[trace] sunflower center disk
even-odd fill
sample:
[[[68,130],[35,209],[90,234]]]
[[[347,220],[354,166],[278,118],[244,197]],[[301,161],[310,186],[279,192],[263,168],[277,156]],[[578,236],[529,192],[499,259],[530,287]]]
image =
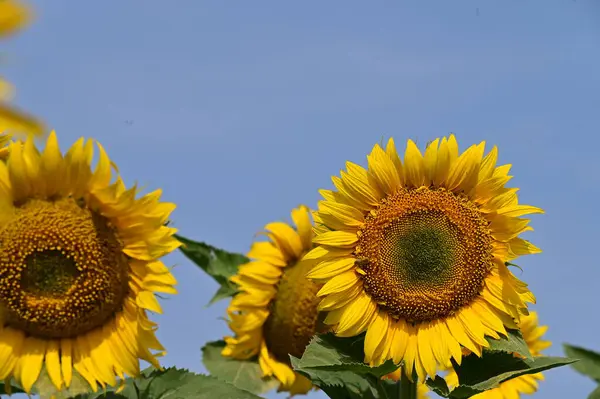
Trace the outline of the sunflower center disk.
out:
[[[263,327],[263,332],[268,349],[278,361],[289,364],[289,354],[300,358],[316,331],[322,329],[322,325],[317,307],[319,300],[316,295],[321,286],[304,277],[311,267],[307,262],[300,262],[286,268],[280,280],[275,298],[270,305],[270,313]]]
[[[70,197],[54,201],[30,200],[16,209],[15,217],[0,233],[0,301],[4,315],[4,323],[34,336],[45,338],[64,338],[76,336],[101,325],[122,307],[128,288],[128,260],[122,252],[122,245],[105,218],[80,205]]]
[[[355,256],[363,260],[359,265],[364,272],[363,278],[365,290],[377,303],[393,317],[415,322],[438,319],[451,315],[478,295],[492,266],[492,238],[487,222],[475,205],[466,198],[443,189],[422,188],[415,190],[403,190],[387,198],[373,216],[369,215],[360,234]]]
[[[65,295],[73,285],[77,277],[80,273],[75,262],[71,259],[67,258],[58,250],[49,250],[41,252],[36,251],[25,258],[25,268],[21,277],[22,289],[29,292],[30,294],[45,297],[59,297]]]

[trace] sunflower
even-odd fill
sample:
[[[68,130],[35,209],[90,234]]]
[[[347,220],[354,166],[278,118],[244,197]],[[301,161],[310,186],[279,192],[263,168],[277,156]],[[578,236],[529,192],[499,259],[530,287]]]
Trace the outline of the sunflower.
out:
[[[13,88],[8,82],[0,77],[0,134],[0,157],[5,158],[7,154],[4,148],[7,145],[12,133],[23,133],[39,135],[43,133],[44,129],[43,125],[34,117],[16,108],[8,103],[13,94]],[[11,35],[28,24],[31,18],[31,13],[29,8],[17,2],[10,0],[0,0],[0,39]]]
[[[161,309],[154,292],[175,293],[175,279],[159,258],[177,248],[181,244],[172,237],[176,230],[164,225],[175,204],[160,202],[160,190],[136,199],[137,187],[126,189],[119,175],[113,182],[111,168],[113,164],[99,143],[99,161],[93,171],[91,167],[95,142],[80,138],[63,157],[60,152],[56,136],[52,131],[42,153],[37,150],[31,137],[23,143],[10,143],[8,162],[0,162],[0,380],[14,378],[29,393],[43,369],[58,390],[69,388],[75,372],[86,380],[94,391],[100,386],[117,385],[117,377],[140,375],[139,358],[160,368],[157,358],[164,349],[155,337],[156,324],[149,320],[146,310],[159,313]]]
[[[258,361],[265,377],[274,376],[280,383],[280,390],[289,391],[292,395],[307,393],[312,387],[311,381],[291,369],[289,354],[300,358],[315,332],[320,332],[321,325],[317,308],[318,299],[316,294],[320,287],[305,277],[313,262],[300,260],[312,247],[312,225],[309,209],[303,205],[291,211],[291,217],[297,229],[286,223],[278,222],[265,225],[268,241],[254,242],[247,256],[254,260],[240,266],[238,273],[230,279],[239,286],[239,292],[232,300],[228,309],[229,325],[236,337],[225,337],[226,345],[222,352],[223,355],[239,359],[248,359],[258,356]]]
[[[538,387],[538,382],[544,379],[543,373],[535,373],[521,376],[501,383],[498,387],[473,396],[474,399],[518,399],[521,394],[532,394],[536,392]],[[538,326],[538,316],[536,312],[532,312],[527,316],[523,316],[519,324],[523,337],[527,344],[532,356],[536,357],[543,356],[540,352],[552,345],[551,342],[540,339],[547,330],[548,326]],[[458,385],[458,376],[452,369],[445,379],[449,387],[453,388]],[[516,353],[515,356],[520,356]]]
[[[385,150],[377,144],[368,157],[368,169],[347,161],[347,170],[332,179],[337,191],[321,190],[323,199],[313,216],[316,225],[314,243],[318,245],[303,258],[318,261],[307,277],[323,285],[317,296],[322,298],[318,310],[329,312],[324,321],[340,336],[354,336],[366,331],[364,349],[366,362],[376,366],[389,358],[398,363],[403,360],[408,377],[412,379],[414,370],[420,381],[436,374],[436,370],[453,358],[460,364],[462,357],[462,346],[479,355],[488,344],[485,335],[496,338],[507,333],[505,328],[515,328],[521,314],[527,314],[526,302],[535,302],[534,295],[506,267],[505,262],[520,256],[541,251],[518,235],[531,229],[522,215],[544,212],[538,208],[517,203],[517,189],[504,187],[509,180],[510,165],[496,166],[497,150],[496,146],[484,157],[484,142],[472,146],[460,155],[454,135],[429,143],[423,156],[413,141],[408,140],[404,162],[399,159],[393,139],[389,140]]]
[[[28,7],[18,2],[11,0],[0,0],[0,38],[12,35],[13,34],[28,24],[31,18],[31,13]]]

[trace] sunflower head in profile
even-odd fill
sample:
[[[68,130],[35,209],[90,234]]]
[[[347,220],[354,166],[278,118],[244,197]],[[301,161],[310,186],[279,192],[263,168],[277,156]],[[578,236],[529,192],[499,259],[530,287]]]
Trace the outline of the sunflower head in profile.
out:
[[[538,387],[538,382],[544,379],[543,373],[536,373],[521,376],[501,383],[498,387],[473,396],[474,399],[512,399],[519,398],[521,394],[532,394],[536,392]],[[541,351],[551,346],[551,342],[547,341],[541,339],[548,327],[538,325],[538,316],[536,312],[530,312],[530,314],[521,318],[519,324],[523,337],[527,344],[532,356],[536,357],[543,356]],[[445,378],[447,383],[450,388],[455,388],[458,384],[458,376],[452,369]],[[520,355],[514,354],[518,357]]]
[[[45,131],[43,124],[36,118],[16,108],[7,102],[13,97],[13,87],[5,80],[0,75],[0,159],[5,159],[8,154],[7,149],[7,145],[14,133],[20,133],[40,135]],[[26,26],[31,21],[31,12],[28,7],[18,2],[11,0],[0,0],[0,40],[10,36]]]
[[[322,298],[318,310],[329,312],[324,320],[340,336],[355,336],[365,331],[365,361],[376,366],[389,358],[398,363],[403,361],[408,377],[412,379],[414,370],[421,382],[453,358],[460,364],[464,347],[480,356],[483,347],[489,346],[485,336],[497,338],[509,328],[515,328],[521,314],[527,314],[526,303],[535,299],[526,286],[509,271],[504,263],[521,255],[541,252],[518,235],[531,229],[523,215],[542,212],[539,208],[518,204],[516,189],[506,187],[510,165],[497,166],[497,147],[484,156],[484,142],[472,146],[460,155],[455,136],[429,142],[423,155],[410,139],[402,162],[392,139],[384,149],[377,144],[368,157],[368,170],[349,161],[339,177],[332,177],[336,191],[322,190],[323,199],[314,215],[316,236],[312,241],[318,245],[303,258],[318,261],[307,276],[323,285],[317,295]]]
[[[232,300],[228,310],[230,328],[235,333],[235,337],[225,337],[226,346],[221,354],[239,359],[248,359],[258,356],[258,361],[265,376],[274,376],[280,383],[280,390],[288,391],[292,394],[302,394],[308,392],[313,386],[308,379],[293,371],[290,364],[289,355],[300,358],[315,332],[320,332],[321,323],[317,309],[318,299],[316,294],[320,286],[305,277],[313,262],[300,260],[312,247],[312,225],[309,209],[303,205],[291,211],[291,217],[296,227],[279,221],[265,225],[267,240],[254,243],[247,256],[253,260],[240,266],[238,273],[230,279],[238,285],[239,292]]]
[[[24,142],[11,143],[8,160],[0,165],[0,380],[15,378],[28,393],[44,369],[57,390],[68,388],[75,373],[83,377],[94,391],[100,386],[117,384],[117,377],[136,376],[140,373],[139,358],[159,367],[157,359],[164,349],[155,337],[156,324],[149,320],[147,310],[160,313],[161,309],[154,292],[175,293],[175,279],[159,258],[181,245],[173,236],[175,229],[164,226],[175,205],[159,201],[162,192],[156,191],[137,199],[137,187],[127,189],[119,176],[113,179],[112,162],[98,143],[99,157],[95,170],[91,167],[94,150],[94,141],[79,139],[64,156],[60,152],[56,136],[52,131],[43,152],[39,152],[31,138]]]

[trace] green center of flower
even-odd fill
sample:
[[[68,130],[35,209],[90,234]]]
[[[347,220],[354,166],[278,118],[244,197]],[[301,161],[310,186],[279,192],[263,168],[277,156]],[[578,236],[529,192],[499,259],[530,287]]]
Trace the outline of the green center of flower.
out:
[[[452,227],[441,213],[437,212],[429,213],[416,213],[390,223],[384,232],[385,248],[389,250],[382,259],[394,273],[397,279],[411,285],[417,284],[434,285],[443,284],[451,275],[455,249],[459,247],[456,241],[456,235],[452,233]]]
[[[263,333],[269,350],[279,362],[290,364],[289,355],[300,358],[315,332],[320,331],[324,328],[320,321],[322,316],[317,310],[319,299],[316,295],[321,286],[304,277],[310,268],[311,264],[307,262],[299,262],[286,268],[277,287],[277,293],[270,305],[270,313],[263,327]]]
[[[48,297],[59,297],[67,293],[74,283],[76,279],[80,274],[74,261],[65,257],[60,251],[52,250],[42,252],[34,252],[25,258],[25,267],[21,277],[22,290],[33,295]]]
[[[485,279],[493,265],[492,246],[493,239],[488,226],[488,222],[475,205],[465,197],[443,189],[420,188],[413,190],[402,190],[384,200],[378,209],[367,217],[364,227],[360,230],[358,243],[355,253],[359,260],[358,265],[363,271],[364,289],[379,305],[393,317],[415,322],[438,319],[452,314],[461,307],[470,302],[481,292]]]
[[[5,324],[24,331],[28,334],[42,338],[69,338],[84,333],[102,325],[121,309],[128,291],[128,259],[123,253],[123,245],[107,219],[91,210],[82,203],[68,197],[51,201],[31,199],[16,207],[14,217],[0,232],[0,304],[3,309]]]

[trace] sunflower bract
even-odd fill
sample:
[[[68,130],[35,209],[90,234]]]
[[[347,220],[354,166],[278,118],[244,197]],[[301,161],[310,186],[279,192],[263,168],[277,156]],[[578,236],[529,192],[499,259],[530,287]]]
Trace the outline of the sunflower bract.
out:
[[[515,328],[522,314],[527,314],[527,303],[536,301],[529,289],[507,269],[504,263],[522,255],[541,251],[518,235],[531,229],[523,215],[543,212],[539,208],[519,204],[515,189],[506,187],[510,165],[497,166],[497,147],[484,156],[485,142],[470,147],[460,155],[454,134],[429,143],[423,155],[414,142],[408,139],[403,161],[398,155],[394,141],[390,139],[385,149],[376,144],[368,158],[368,170],[349,161],[339,177],[333,176],[334,190],[320,190],[323,198],[314,214],[316,247],[303,259],[317,262],[307,276],[321,284],[319,309],[329,312],[325,320],[338,336],[354,336],[366,331],[364,350],[366,362],[377,366],[389,358],[398,363],[403,361],[409,379],[416,370],[420,383],[449,363],[451,358],[461,363],[463,347],[479,355],[488,344],[485,336],[496,338],[506,334],[506,328]]]
[[[254,243],[248,254],[252,261],[240,267],[238,273],[230,279],[239,286],[239,292],[232,300],[228,310],[229,326],[236,336],[225,338],[227,345],[221,354],[239,359],[249,359],[257,356],[261,368],[265,376],[273,376],[280,381],[280,390],[288,391],[292,394],[302,394],[308,392],[312,387],[310,380],[292,370],[289,355],[300,358],[313,335],[319,330],[320,323],[317,309],[318,299],[316,294],[321,286],[304,277],[312,265],[312,261],[299,261],[312,247],[312,224],[308,207],[300,206],[292,211],[291,216],[296,228],[280,221],[265,225],[268,240]]]
[[[149,320],[147,311],[161,313],[161,308],[155,296],[155,292],[175,294],[176,280],[159,258],[177,248],[181,244],[172,236],[177,230],[164,226],[175,204],[160,202],[161,190],[137,198],[137,187],[126,189],[120,177],[113,178],[112,163],[101,145],[97,143],[99,158],[95,171],[91,168],[95,141],[79,139],[63,157],[59,149],[56,134],[51,132],[43,152],[39,152],[31,138],[24,142],[10,143],[8,160],[0,164],[0,318],[0,379],[15,378],[29,393],[44,368],[57,391],[69,387],[75,373],[81,375],[95,392],[99,386],[117,385],[117,378],[140,375],[140,358],[160,367],[157,359],[165,350],[155,337],[156,324]]]

